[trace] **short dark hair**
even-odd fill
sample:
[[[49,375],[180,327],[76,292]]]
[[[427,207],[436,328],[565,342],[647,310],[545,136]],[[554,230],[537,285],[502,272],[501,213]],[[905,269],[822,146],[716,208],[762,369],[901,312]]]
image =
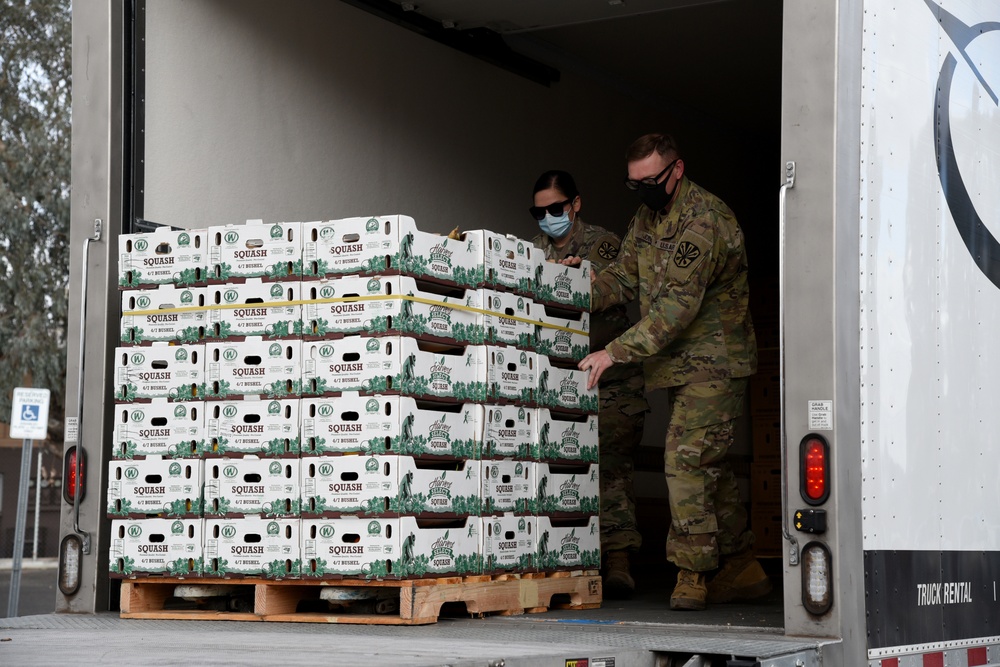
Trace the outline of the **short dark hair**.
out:
[[[568,172],[559,170],[551,170],[545,172],[537,179],[532,192],[533,195],[539,192],[550,188],[554,188],[561,192],[567,199],[572,200],[579,196],[579,192],[573,178]]]
[[[676,142],[670,134],[662,133],[651,133],[642,136],[633,142],[629,147],[626,154],[626,161],[629,163],[641,160],[651,155],[654,151],[667,159],[672,153],[675,157],[680,157],[680,152]]]

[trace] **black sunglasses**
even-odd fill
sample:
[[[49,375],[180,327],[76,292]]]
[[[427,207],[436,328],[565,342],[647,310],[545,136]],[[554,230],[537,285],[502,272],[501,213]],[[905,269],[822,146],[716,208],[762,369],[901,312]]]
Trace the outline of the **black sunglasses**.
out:
[[[624,180],[624,185],[631,190],[638,190],[640,186],[649,189],[656,187],[660,178],[670,170],[675,165],[679,158],[673,161],[669,164],[658,174],[654,177],[650,178],[646,178],[639,180],[634,180],[627,177]]]
[[[561,202],[557,202],[546,206],[532,206],[528,209],[530,214],[535,220],[540,221],[544,218],[546,212],[553,216],[560,216],[564,211],[565,206],[573,201],[572,199],[568,199]]]

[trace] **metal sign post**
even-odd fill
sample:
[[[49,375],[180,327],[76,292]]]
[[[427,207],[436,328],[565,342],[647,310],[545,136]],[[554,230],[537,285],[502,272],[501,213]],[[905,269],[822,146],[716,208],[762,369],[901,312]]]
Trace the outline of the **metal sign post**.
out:
[[[22,457],[18,495],[13,558],[7,617],[17,617],[25,536],[32,450],[33,439],[47,439],[48,412],[50,393],[48,389],[39,389],[18,387],[14,389],[10,425],[10,438],[23,438]]]

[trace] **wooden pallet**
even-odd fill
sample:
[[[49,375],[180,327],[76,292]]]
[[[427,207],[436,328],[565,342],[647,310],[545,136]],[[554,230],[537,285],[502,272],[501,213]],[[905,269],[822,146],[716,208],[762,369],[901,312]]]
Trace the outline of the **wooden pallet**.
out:
[[[595,570],[540,574],[479,576],[410,580],[284,580],[242,579],[228,580],[167,578],[127,579],[121,583],[121,617],[131,619],[216,620],[331,623],[382,625],[419,625],[436,623],[445,603],[463,603],[469,614],[480,617],[489,614],[514,615],[545,612],[552,608],[581,610],[600,607],[602,599],[602,579]],[[394,602],[398,594],[398,612],[392,614],[352,613],[349,606],[337,611],[316,611],[320,603],[320,592],[325,586],[346,589],[380,588]],[[227,585],[234,590],[233,596],[253,601],[253,612],[211,610],[195,608],[169,608],[175,588],[180,585]],[[383,589],[397,589],[392,594]]]

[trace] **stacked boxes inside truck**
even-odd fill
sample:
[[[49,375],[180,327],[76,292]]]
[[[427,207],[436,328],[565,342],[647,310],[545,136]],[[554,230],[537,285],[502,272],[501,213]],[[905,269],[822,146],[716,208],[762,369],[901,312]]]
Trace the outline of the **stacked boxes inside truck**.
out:
[[[116,399],[123,409],[111,478],[116,492],[108,513],[123,520],[112,548],[112,572],[118,576],[154,573],[227,577],[400,579],[595,568],[599,566],[597,396],[575,365],[589,350],[589,266],[549,265],[529,242],[483,230],[443,236],[419,231],[411,218],[392,216],[322,222],[236,225],[195,232],[160,232],[122,237],[122,343]],[[202,258],[193,271],[160,271],[150,283],[138,269],[133,247],[173,248],[180,236],[197,236]],[[190,568],[164,562],[161,568],[125,560],[132,538],[176,529],[187,538]],[[161,500],[116,479],[168,480],[177,463],[187,485],[171,484]],[[139,409],[148,411],[160,429],[134,429]],[[155,517],[188,521],[175,527],[149,523]],[[175,368],[183,358],[198,369]],[[175,373],[170,382],[161,382],[160,373]]]

